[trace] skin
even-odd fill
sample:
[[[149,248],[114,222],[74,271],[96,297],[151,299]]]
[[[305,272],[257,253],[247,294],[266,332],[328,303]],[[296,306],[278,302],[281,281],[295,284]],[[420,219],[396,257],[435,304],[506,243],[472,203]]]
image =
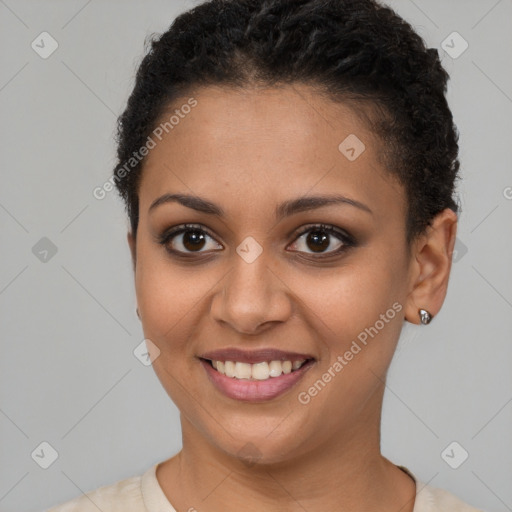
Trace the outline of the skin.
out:
[[[426,232],[407,247],[405,227],[407,201],[403,187],[379,164],[380,143],[349,106],[331,102],[303,84],[278,88],[234,90],[217,87],[200,88],[192,94],[199,104],[152,149],[146,160],[139,191],[140,219],[136,236],[127,234],[133,259],[138,307],[145,336],[161,350],[152,366],[166,391],[180,410],[183,450],[158,466],[157,478],[166,496],[178,511],[309,511],[342,510],[412,512],[415,494],[415,481],[380,454],[380,422],[385,379],[404,321],[419,324],[418,308],[437,315],[446,295],[457,224],[456,214],[448,209],[440,213]],[[256,404],[229,399],[213,387],[197,357],[207,351],[228,347],[256,349],[269,347],[314,355],[316,361],[297,385],[276,399]],[[365,329],[371,326],[397,302],[403,307],[306,406],[298,401],[298,393],[308,390]],[[371,212],[346,204],[336,204],[294,214],[276,222],[273,210],[283,201],[309,195],[330,195],[338,193],[367,205]],[[335,226],[355,236],[358,245],[334,256],[342,241],[329,234],[328,258],[320,260],[318,245],[297,233],[303,226],[320,223]],[[201,224],[209,233],[198,253],[179,234],[167,245],[193,256],[189,261],[171,255],[155,238],[168,228],[185,223]],[[172,193],[195,194],[220,206],[226,213],[222,219],[175,203],[165,203],[149,211],[150,205],[162,195]],[[337,148],[349,134],[355,134],[367,148],[355,161],[349,161]],[[264,252],[249,265],[235,250],[247,236],[253,236]]]

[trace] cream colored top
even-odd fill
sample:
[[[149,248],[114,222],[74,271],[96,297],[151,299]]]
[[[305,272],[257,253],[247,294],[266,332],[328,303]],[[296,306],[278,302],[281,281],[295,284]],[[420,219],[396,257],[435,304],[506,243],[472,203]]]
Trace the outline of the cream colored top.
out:
[[[156,477],[156,470],[158,463],[151,467],[142,476],[134,476],[117,482],[111,485],[101,487],[55,507],[46,510],[46,512],[177,512],[166,497]],[[417,492],[413,512],[484,512],[464,503],[455,496],[444,490],[431,487],[422,483],[405,467],[398,466],[413,477],[416,482]],[[196,510],[191,506],[187,512],[193,512]]]

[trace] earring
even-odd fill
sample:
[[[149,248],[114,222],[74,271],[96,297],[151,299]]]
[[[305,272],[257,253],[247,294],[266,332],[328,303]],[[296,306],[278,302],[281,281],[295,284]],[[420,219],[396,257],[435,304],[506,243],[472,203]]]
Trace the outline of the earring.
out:
[[[427,310],[421,309],[420,309],[418,313],[419,313],[421,324],[426,325],[430,323],[433,317]]]
[[[138,308],[136,308],[136,313],[139,319],[141,318],[140,315]]]

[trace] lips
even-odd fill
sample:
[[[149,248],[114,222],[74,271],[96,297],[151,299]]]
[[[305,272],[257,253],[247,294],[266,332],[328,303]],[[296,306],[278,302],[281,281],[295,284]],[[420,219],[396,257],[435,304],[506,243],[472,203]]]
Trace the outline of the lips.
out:
[[[274,349],[263,349],[248,351],[235,348],[228,348],[202,354],[199,359],[210,381],[218,391],[230,398],[250,402],[259,402],[273,399],[283,394],[295,385],[304,375],[315,362],[315,358],[309,354],[283,351]]]

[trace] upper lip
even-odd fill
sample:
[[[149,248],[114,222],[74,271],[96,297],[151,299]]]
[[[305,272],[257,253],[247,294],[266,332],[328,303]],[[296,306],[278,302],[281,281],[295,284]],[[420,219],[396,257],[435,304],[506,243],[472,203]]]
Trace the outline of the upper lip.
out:
[[[284,361],[288,360],[292,361],[314,359],[314,356],[308,354],[284,351],[270,348],[266,348],[255,350],[244,350],[237,348],[227,348],[211,351],[203,354],[198,357],[205,359],[219,361],[235,361],[247,363],[258,363],[264,361],[270,361],[279,360]]]

